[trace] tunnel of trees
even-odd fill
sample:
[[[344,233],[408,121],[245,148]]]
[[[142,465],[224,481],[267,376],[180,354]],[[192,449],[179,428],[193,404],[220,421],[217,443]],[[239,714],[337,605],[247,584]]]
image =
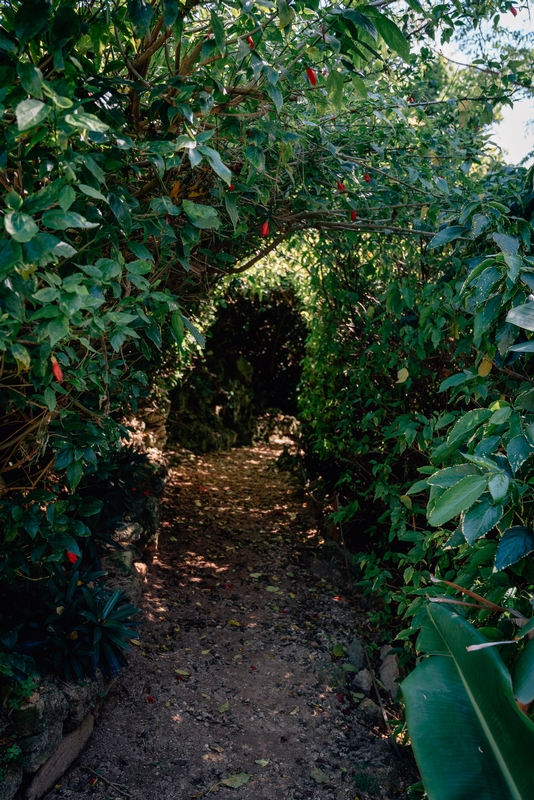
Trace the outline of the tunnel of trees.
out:
[[[78,3],[60,0],[9,0],[0,8],[0,97],[3,135],[0,144],[0,400],[0,682],[4,699],[25,698],[38,672],[56,671],[68,679],[119,670],[134,610],[103,585],[99,554],[110,527],[138,499],[134,492],[158,481],[144,455],[128,445],[130,422],[150,398],[170,393],[170,436],[195,451],[250,443],[256,417],[271,412],[300,417],[301,445],[309,468],[340,501],[332,520],[349,532],[360,585],[384,600],[376,622],[391,629],[409,675],[401,688],[407,726],[430,800],[469,797],[532,798],[534,789],[528,757],[534,743],[533,560],[534,354],[533,170],[505,166],[488,130],[503,108],[531,90],[532,48],[527,36],[507,34],[505,21],[518,13],[507,0],[362,2],[139,0]],[[473,55],[469,67],[439,54],[439,43],[458,42]],[[490,744],[476,765],[469,742],[483,735]],[[462,705],[465,736],[457,731],[457,703]]]

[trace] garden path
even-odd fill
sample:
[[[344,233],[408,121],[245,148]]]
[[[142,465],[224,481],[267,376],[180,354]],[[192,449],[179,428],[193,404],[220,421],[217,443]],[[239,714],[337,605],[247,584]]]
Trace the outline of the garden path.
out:
[[[152,800],[190,800],[212,796],[250,800],[326,799],[397,800],[407,797],[407,787],[417,779],[410,757],[398,760],[390,747],[372,684],[362,679],[354,686],[355,672],[344,672],[340,665],[352,663],[353,670],[367,667],[359,636],[370,631],[365,612],[355,604],[348,591],[345,566],[336,548],[323,541],[306,504],[296,491],[290,475],[276,468],[281,442],[201,456],[169,453],[171,468],[163,510],[159,549],[149,569],[138,640],[132,647],[129,664],[111,690],[87,749],[46,799],[73,798]],[[342,645],[345,654],[337,660],[332,654],[335,644]]]

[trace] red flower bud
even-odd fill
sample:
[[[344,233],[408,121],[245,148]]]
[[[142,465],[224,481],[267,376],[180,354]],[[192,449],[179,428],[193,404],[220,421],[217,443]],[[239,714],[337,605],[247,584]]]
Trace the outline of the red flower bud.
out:
[[[408,102],[410,103],[414,103],[415,101],[414,97],[412,96],[410,96]]]
[[[229,188],[230,191],[235,189],[235,185],[233,183],[231,184],[230,184],[228,188]]]
[[[72,564],[76,563],[78,556],[74,553],[70,551],[67,551],[67,555],[68,561]]]
[[[251,664],[250,667],[253,672],[254,670],[255,672],[256,668],[255,666]]]
[[[368,183],[371,181],[371,177],[368,172],[364,176],[364,181]]]
[[[511,7],[510,5],[510,10],[514,17],[516,17],[518,13],[517,9],[512,5]]]
[[[315,87],[317,84],[317,77],[316,73],[314,69],[310,67],[306,68],[306,73],[309,81],[311,85]]]
[[[247,43],[248,43],[251,50],[253,50],[255,46],[255,44],[253,38],[250,36],[248,36],[247,39]]]
[[[336,184],[337,189],[341,192],[345,192],[346,190],[345,184],[339,181],[337,181]]]
[[[55,357],[52,356],[51,359],[52,367],[52,371],[55,378],[58,382],[63,382],[63,373],[61,368]]]
[[[270,222],[266,221],[261,225],[260,230],[260,234],[262,237],[266,237],[269,235],[270,231],[269,223]]]
[[[351,221],[355,222],[357,218],[357,214],[356,211],[352,210],[350,216]]]

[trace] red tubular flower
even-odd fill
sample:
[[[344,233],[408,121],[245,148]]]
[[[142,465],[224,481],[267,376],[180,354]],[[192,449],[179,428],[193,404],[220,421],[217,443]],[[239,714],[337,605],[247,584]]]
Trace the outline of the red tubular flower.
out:
[[[517,9],[512,5],[511,7],[510,5],[510,10],[514,17],[516,17],[518,13]]]
[[[269,235],[270,231],[269,223],[270,222],[266,221],[261,225],[260,230],[260,234],[262,237],[266,237]]]
[[[346,190],[345,184],[339,181],[337,181],[336,184],[337,189],[341,192],[345,192]]]
[[[153,696],[149,695],[147,695],[146,700],[146,702],[152,704],[155,702],[155,698]]]
[[[364,176],[364,180],[367,184],[368,183],[371,181],[371,177],[368,172]]]
[[[70,551],[67,551],[67,555],[68,561],[72,564],[76,563],[78,556],[74,553]]]
[[[350,218],[352,222],[356,221],[357,217],[357,215],[356,211],[352,210],[350,216]]]
[[[58,382],[63,382],[63,373],[61,368],[55,357],[52,356],[51,359],[52,367],[52,371],[55,378]]]
[[[316,73],[314,69],[310,67],[306,68],[306,73],[309,81],[311,85],[315,87],[317,84],[317,77]]]
[[[251,50],[253,50],[255,46],[255,44],[253,38],[250,36],[248,36],[247,39],[247,43],[248,43]]]

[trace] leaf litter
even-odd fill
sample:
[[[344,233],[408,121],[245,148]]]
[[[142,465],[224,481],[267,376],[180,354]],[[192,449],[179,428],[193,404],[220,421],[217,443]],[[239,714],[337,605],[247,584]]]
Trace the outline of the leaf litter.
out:
[[[360,700],[378,702],[373,689],[355,683],[364,664],[353,664],[350,646],[364,632],[375,653],[386,639],[366,621],[373,608],[361,609],[350,601],[343,557],[324,542],[315,519],[298,495],[291,476],[274,467],[283,443],[270,443],[197,457],[184,451],[168,454],[172,467],[162,508],[159,551],[153,555],[140,604],[144,610],[138,635],[129,655],[130,663],[113,685],[86,749],[46,800],[70,800],[74,791],[77,800],[103,800],[107,795],[101,782],[90,787],[83,769],[87,765],[125,786],[132,800],[187,800],[236,791],[243,800],[301,800],[321,791],[321,799],[353,800],[355,793],[362,800],[400,800],[418,777],[410,756],[400,762],[393,756],[380,720],[358,714]],[[212,491],[225,490],[224,512],[203,504],[203,517],[198,517],[198,484]],[[374,783],[380,784],[380,795],[367,795],[363,786]],[[391,699],[381,690],[386,710],[394,711]]]

